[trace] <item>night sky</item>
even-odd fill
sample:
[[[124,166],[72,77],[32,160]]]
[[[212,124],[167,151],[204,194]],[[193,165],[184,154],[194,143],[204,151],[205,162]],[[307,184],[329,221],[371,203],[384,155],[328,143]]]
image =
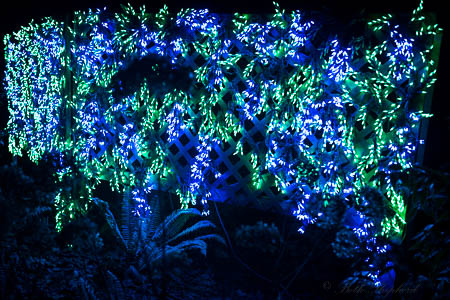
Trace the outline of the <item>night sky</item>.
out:
[[[0,8],[0,34],[2,41],[4,34],[18,30],[20,26],[28,24],[32,19],[37,20],[48,15],[62,20],[65,15],[77,10],[84,10],[90,8],[110,7],[115,12],[119,9],[121,3],[129,2],[135,7],[145,4],[148,10],[155,12],[159,10],[165,2],[171,12],[177,12],[182,8],[208,8],[211,12],[224,13],[242,12],[247,13],[270,13],[274,11],[272,1],[256,1],[258,5],[251,5],[251,1],[236,0],[214,1],[160,1],[141,1],[75,0],[66,0],[54,1],[44,0],[38,1],[4,0]],[[434,89],[431,112],[435,115],[430,122],[426,143],[424,165],[435,169],[450,170],[450,157],[449,153],[450,141],[450,112],[448,103],[449,64],[448,65],[449,41],[450,37],[448,23],[449,16],[448,10],[444,9],[442,0],[425,0],[424,7],[426,11],[436,13],[437,22],[444,31],[441,47],[437,79]],[[315,10],[336,17],[344,24],[354,19],[357,14],[364,10],[367,13],[390,13],[399,14],[403,12],[410,13],[417,5],[419,1],[397,1],[391,0],[361,1],[357,2],[346,0],[339,1],[327,0],[316,0],[312,1],[278,1],[283,9]],[[7,106],[3,86],[0,90],[0,127],[5,128],[8,117]],[[5,63],[2,43],[0,65],[2,81]]]

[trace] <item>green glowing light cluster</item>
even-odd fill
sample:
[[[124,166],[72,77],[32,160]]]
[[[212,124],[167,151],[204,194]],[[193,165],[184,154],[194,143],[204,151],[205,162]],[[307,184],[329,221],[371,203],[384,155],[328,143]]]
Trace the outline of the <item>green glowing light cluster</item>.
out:
[[[5,75],[7,96],[10,100],[8,108],[10,115],[8,126],[10,131],[9,142],[9,150],[15,155],[21,156],[25,150],[32,161],[37,162],[45,152],[62,148],[59,127],[61,105],[63,97],[61,92],[64,85],[62,53],[64,49],[64,41],[62,37],[62,24],[47,17],[41,24],[32,23],[12,35],[4,36],[5,50],[5,58],[7,63]]]
[[[25,150],[33,161],[38,161],[46,151],[60,153],[61,168],[58,174],[61,182],[82,174],[81,192],[75,197],[61,191],[57,198],[59,227],[64,220],[86,210],[92,192],[101,180],[109,181],[113,190],[130,193],[137,204],[136,214],[143,215],[150,210],[145,199],[153,189],[169,188],[179,195],[183,207],[202,204],[215,199],[216,189],[212,189],[209,177],[227,182],[210,153],[222,151],[228,142],[234,141],[236,155],[251,165],[250,176],[241,180],[250,190],[257,191],[273,185],[282,193],[290,196],[298,206],[295,213],[302,222],[311,223],[316,219],[304,207],[320,193],[324,209],[330,197],[340,196],[356,208],[362,205],[361,192],[366,186],[380,189],[395,211],[395,217],[384,219],[382,234],[402,233],[406,209],[402,194],[391,180],[391,173],[411,168],[418,141],[418,125],[421,119],[431,116],[423,112],[423,95],[435,82],[436,67],[432,54],[441,30],[427,19],[422,6],[415,10],[408,22],[399,24],[394,16],[387,15],[368,22],[365,34],[346,42],[334,34],[320,40],[317,34],[323,29],[305,14],[298,11],[286,12],[276,5],[276,13],[267,17],[242,14],[219,15],[203,10],[186,9],[171,15],[166,6],[154,15],[127,5],[120,13],[112,14],[105,10],[77,12],[65,31],[63,23],[48,19],[40,25],[33,24],[5,37],[7,69],[6,78],[10,115],[10,151],[17,156]],[[187,155],[187,168],[175,160],[171,147],[187,132],[196,139],[192,156]],[[254,127],[258,128],[260,139],[256,137]]]

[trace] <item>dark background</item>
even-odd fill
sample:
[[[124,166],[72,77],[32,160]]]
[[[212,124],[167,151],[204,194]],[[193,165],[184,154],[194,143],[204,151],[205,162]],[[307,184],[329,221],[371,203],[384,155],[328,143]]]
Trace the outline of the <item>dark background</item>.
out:
[[[91,8],[101,8],[106,6],[117,12],[121,3],[130,2],[135,8],[145,3],[147,10],[156,12],[166,3],[170,12],[177,12],[182,8],[208,8],[211,12],[224,13],[271,13],[275,11],[272,1],[262,0],[251,1],[239,0],[227,0],[215,2],[209,1],[177,1],[171,0],[157,1],[130,0],[126,1],[90,0],[64,0],[56,1],[44,0],[38,1],[4,0],[0,7],[0,36],[3,41],[4,34],[18,30],[20,26],[27,25],[32,19],[36,21],[45,16],[51,16],[62,19],[67,14],[72,13],[76,10],[85,10]],[[449,150],[450,130],[450,114],[446,89],[449,82],[448,58],[449,48],[448,10],[444,9],[443,0],[425,0],[424,7],[425,11],[436,14],[437,22],[444,31],[441,47],[437,78],[434,88],[431,111],[434,115],[429,124],[425,152],[424,165],[433,169],[450,170]],[[391,13],[395,14],[410,13],[418,6],[419,0],[407,1],[379,0],[373,1],[362,1],[358,2],[346,0],[310,0],[306,1],[277,1],[284,9],[316,10],[330,14],[345,23],[354,19],[361,12],[368,13]],[[2,86],[0,92],[0,128],[5,128],[8,119],[7,102]],[[2,40],[0,66],[1,77],[2,81],[5,63],[3,50],[4,46]]]

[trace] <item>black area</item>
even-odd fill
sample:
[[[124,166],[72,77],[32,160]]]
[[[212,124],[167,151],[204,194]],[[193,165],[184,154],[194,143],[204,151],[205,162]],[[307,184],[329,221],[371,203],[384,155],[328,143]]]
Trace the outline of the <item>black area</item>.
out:
[[[154,45],[155,47],[155,43],[152,41],[151,41],[147,43],[146,48],[149,49],[153,47]]]
[[[134,155],[135,154],[131,151],[128,151],[127,156],[127,160],[130,161],[131,159]]]
[[[257,196],[261,198],[266,198],[268,195],[264,192],[261,193]]]
[[[397,96],[395,92],[391,92],[386,98],[388,100],[393,103],[396,103],[397,101]]]
[[[296,70],[296,68],[290,64],[289,64],[285,67],[285,71],[289,74],[295,70]]]
[[[375,165],[373,164],[371,165],[370,165],[364,169],[366,173],[368,173],[374,169],[375,167]]]
[[[346,103],[345,106],[346,111],[348,115],[353,115],[357,110],[354,105],[350,105],[349,103]]]
[[[364,126],[364,125],[362,120],[359,120],[355,122],[355,126],[358,131],[359,131],[363,130]]]
[[[183,120],[186,121],[190,121],[191,120],[191,116],[187,113],[183,114]]]
[[[230,175],[226,180],[227,184],[232,185],[237,183],[238,182],[236,178],[232,175]]]
[[[197,155],[198,155],[198,149],[197,151],[196,147],[192,146],[194,147],[191,147],[188,151],[189,155],[193,158]]]
[[[90,151],[93,151],[95,154],[96,157],[102,150],[103,149],[99,146]]]
[[[245,165],[242,165],[238,170],[239,173],[243,179],[247,177],[250,173],[250,172]]]
[[[229,161],[234,165],[240,160],[239,156],[235,154],[231,154],[233,155],[228,156]]]
[[[253,139],[255,143],[262,142],[266,139],[264,137],[259,130],[257,131],[252,135],[252,139]]]
[[[214,173],[210,171],[208,171],[205,175],[205,177],[209,184],[213,184],[216,180]]]
[[[118,119],[117,120],[119,124],[124,125],[127,123],[126,119],[122,116],[124,115],[120,115]]]
[[[388,120],[385,120],[382,125],[383,131],[386,133],[390,132],[392,128],[394,125],[393,123]]]
[[[450,45],[450,26],[448,26],[448,13],[445,9],[441,11],[434,1],[429,1],[429,3],[425,2],[425,6],[429,8],[433,7],[433,11],[437,13],[437,21],[444,29],[440,52],[439,64],[437,70],[437,80],[434,86],[432,103],[431,108],[431,112],[434,116],[430,119],[428,127],[425,148],[425,152],[424,165],[429,167],[446,171],[450,171],[450,155],[448,155],[448,149],[450,149],[450,135],[450,105],[448,105],[448,92],[450,79],[449,76],[450,65],[449,61]]]
[[[179,151],[179,150],[175,143],[174,143],[169,147],[169,151],[174,155],[176,155]]]
[[[241,93],[247,89],[247,88],[244,82],[243,81],[239,81],[237,85],[237,90],[238,88],[239,93]]]
[[[199,54],[194,61],[197,66],[199,67],[204,66],[202,65],[206,63],[206,61],[203,57],[203,56]]]
[[[101,180],[99,184],[97,185],[93,191],[93,197],[99,198],[105,200],[106,200],[111,204],[112,204],[114,209],[118,214],[120,211],[120,206],[122,199],[122,194],[112,190],[110,183],[104,180]]]
[[[212,108],[212,110],[215,115],[215,116],[219,116],[219,113],[222,112],[222,108],[219,103],[216,103]]]
[[[218,168],[218,169],[221,174],[225,174],[228,170],[228,169],[225,163],[223,162],[221,162]]]
[[[246,119],[244,123],[244,127],[246,131],[249,131],[255,126],[252,121],[251,121],[247,119]]]
[[[264,111],[261,111],[261,113],[255,115],[258,120],[261,121],[265,118],[266,114]]]
[[[223,152],[225,152],[232,146],[227,142],[223,143],[222,144],[223,148]]]
[[[198,82],[194,84],[194,89],[200,89],[204,88],[204,86],[202,82]],[[194,110],[195,114],[197,114],[199,110],[199,108],[195,108]]]
[[[307,138],[305,138],[304,143],[306,145],[309,147],[313,145],[313,143]]]
[[[325,146],[326,151],[329,152],[330,152],[336,148],[337,147],[333,144],[335,143],[331,143],[327,142]]]
[[[168,140],[169,136],[167,133],[168,132],[163,132],[160,136],[161,140],[166,142]]]
[[[141,164],[139,160],[137,159],[136,159],[132,162],[131,166],[136,170],[141,167]]]
[[[280,194],[280,192],[277,187],[273,186],[271,186],[270,189],[272,193],[276,196],[276,195]]]
[[[122,98],[134,93],[139,89],[142,82],[145,80],[150,88],[159,95],[163,95],[175,89],[187,92],[191,88],[193,81],[190,68],[180,65],[172,64],[168,58],[156,55],[148,55],[134,60],[127,64],[112,77],[110,87],[114,98]],[[155,71],[155,66],[158,66]]]
[[[240,114],[238,110],[238,109],[235,108],[233,111],[233,115],[237,118],[235,119],[239,119],[240,121]]]
[[[155,120],[153,123],[153,128],[154,128],[156,132],[158,132],[160,128],[160,124],[158,120]]]
[[[243,144],[243,154],[246,155],[250,152],[252,151],[252,147],[246,140]]]
[[[378,117],[377,112],[376,114],[373,110],[369,110],[369,114],[374,120],[378,119]]]
[[[322,129],[317,130],[314,134],[314,135],[317,139],[321,139],[323,136],[323,134],[324,130]]]
[[[212,149],[209,155],[211,159],[216,160],[218,157],[219,159],[219,154],[217,153],[215,149]]]
[[[178,161],[182,167],[185,167],[188,163],[188,162],[184,156],[180,156],[180,159],[179,157]]]
[[[378,59],[383,66],[389,59],[386,55],[382,55],[378,54],[377,56],[376,54],[377,61]]]
[[[229,106],[227,105],[233,101],[233,98],[231,92],[229,92],[225,93],[222,97],[222,100],[227,104],[225,105]]]
[[[183,134],[180,138],[179,140],[183,146],[184,146],[189,143],[190,140],[189,139],[186,135],[187,134]]]
[[[239,197],[243,197],[247,196],[247,194],[243,188],[240,188],[235,194]]]
[[[243,72],[246,67],[248,63],[248,60],[243,56],[237,61],[236,65],[240,68],[241,72],[242,70]]]
[[[239,142],[242,137],[242,134],[239,132],[237,132],[236,135],[232,136],[233,140],[237,143]]]

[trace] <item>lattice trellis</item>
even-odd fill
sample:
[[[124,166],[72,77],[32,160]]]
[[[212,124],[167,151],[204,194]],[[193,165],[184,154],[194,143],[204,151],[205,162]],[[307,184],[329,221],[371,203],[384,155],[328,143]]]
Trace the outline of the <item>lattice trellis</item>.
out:
[[[128,7],[114,15],[102,10],[75,13],[73,22],[65,24],[49,19],[44,24],[32,25],[5,37],[7,68],[6,78],[10,113],[10,151],[19,156],[24,150],[36,162],[47,153],[57,153],[60,161],[59,178],[64,181],[82,174],[87,191],[76,199],[60,192],[56,200],[59,222],[85,209],[92,192],[101,180],[109,181],[113,189],[128,193],[137,205],[136,213],[141,215],[150,211],[146,199],[153,189],[170,190],[179,194],[183,206],[204,204],[207,214],[207,200],[253,202],[264,208],[276,206],[282,201],[289,200],[296,216],[306,224],[312,223],[323,214],[331,197],[341,197],[344,206],[363,210],[363,192],[367,187],[378,188],[395,211],[395,218],[383,220],[383,233],[401,233],[406,210],[401,193],[391,180],[391,173],[411,168],[416,147],[421,143],[418,137],[419,120],[429,115],[423,112],[423,95],[435,82],[435,61],[440,29],[430,23],[420,5],[407,23],[400,26],[394,16],[389,15],[367,22],[365,36],[357,36],[346,42],[340,41],[340,36],[322,32],[313,19],[298,11],[287,13],[276,6],[276,14],[264,16],[210,14],[207,10],[183,10],[174,16],[165,8],[155,15]],[[318,213],[312,214],[307,207],[315,199],[321,199]],[[38,44],[49,51],[41,54],[28,46]],[[20,71],[24,68],[37,70],[29,75]],[[67,156],[75,161],[71,166],[67,162]],[[81,198],[87,201],[76,204]]]

